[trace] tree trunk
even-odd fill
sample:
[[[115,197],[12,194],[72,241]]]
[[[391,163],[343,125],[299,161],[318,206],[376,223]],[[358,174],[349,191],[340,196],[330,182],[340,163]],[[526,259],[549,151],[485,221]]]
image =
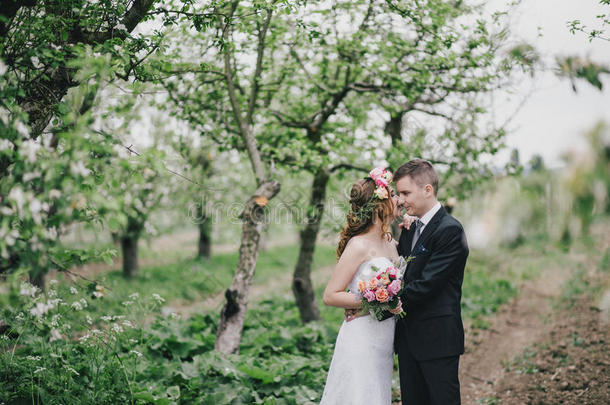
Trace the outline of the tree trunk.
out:
[[[209,258],[211,254],[211,230],[212,226],[210,217],[204,216],[199,224],[199,233],[198,256],[200,258]]]
[[[45,290],[45,271],[42,269],[39,269],[35,270],[30,270],[29,275],[29,279],[31,284],[39,288],[43,291]]]
[[[390,136],[392,142],[392,146],[395,147],[399,145],[402,141],[402,123],[405,112],[399,112],[397,113],[390,113],[390,120],[386,124],[384,128],[385,133]]]
[[[299,255],[293,276],[292,288],[299,311],[302,322],[306,323],[311,321],[320,319],[319,312],[315,298],[315,294],[311,278],[311,270],[317,237],[320,229],[320,225],[324,210],[325,195],[328,182],[330,177],[328,171],[320,169],[315,173],[314,177],[306,221],[305,225],[300,233],[300,250]]]
[[[137,220],[132,218],[128,218],[127,231],[120,238],[121,247],[123,259],[123,275],[127,278],[132,278],[138,275],[139,270],[138,261],[138,243],[141,232],[143,228],[142,224]]]
[[[264,226],[264,206],[279,192],[280,184],[276,181],[267,181],[260,186],[246,204],[241,216],[242,222],[242,234],[239,252],[239,262],[230,288],[225,291],[226,302],[221,312],[215,345],[215,350],[225,353],[238,353],[248,299],[248,295],[255,269],[259,248],[260,237]]]
[[[403,118],[405,114],[404,110],[399,112],[390,112],[390,120],[385,123],[384,131],[391,139],[393,148],[399,146],[402,142],[402,136]],[[394,239],[398,240],[403,229],[399,228],[400,220],[392,221],[391,228]],[[395,170],[398,168],[392,168]]]

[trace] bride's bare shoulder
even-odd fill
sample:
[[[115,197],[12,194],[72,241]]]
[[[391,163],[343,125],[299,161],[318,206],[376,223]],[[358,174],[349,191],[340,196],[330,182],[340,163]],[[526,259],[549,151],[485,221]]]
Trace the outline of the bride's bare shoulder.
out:
[[[359,235],[357,235],[350,238],[346,245],[345,250],[356,251],[360,251],[364,249],[366,249],[367,245],[366,239]]]
[[[354,236],[348,241],[342,254],[340,258],[347,258],[354,259],[363,258],[367,255],[369,248],[367,243],[365,239],[358,236]]]

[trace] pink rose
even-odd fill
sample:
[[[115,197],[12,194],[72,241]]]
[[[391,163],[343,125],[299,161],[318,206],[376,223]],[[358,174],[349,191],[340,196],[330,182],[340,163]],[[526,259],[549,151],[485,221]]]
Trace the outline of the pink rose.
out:
[[[387,289],[390,294],[395,295],[400,291],[401,287],[401,282],[398,280],[393,280],[387,287]]]
[[[375,300],[376,296],[374,292],[370,290],[366,290],[363,294],[363,297],[367,299],[368,302],[371,302]]]
[[[388,187],[389,185],[389,183],[384,178],[380,177],[376,179],[375,178],[376,185],[379,186]]]
[[[377,301],[381,302],[382,303],[387,302],[389,298],[388,292],[383,288],[381,288],[375,293]]]
[[[388,274],[386,273],[385,273],[380,276],[380,280],[381,282],[384,286],[390,284],[390,279]]]
[[[384,169],[385,168],[380,167],[376,167],[369,172],[369,177],[370,177],[375,180],[381,176],[383,175]]]
[[[373,278],[371,279],[370,279],[368,284],[368,288],[372,290],[376,289],[378,285],[378,280],[374,278]]]
[[[395,279],[397,276],[397,269],[393,267],[389,267],[387,270],[388,273],[390,277]]]

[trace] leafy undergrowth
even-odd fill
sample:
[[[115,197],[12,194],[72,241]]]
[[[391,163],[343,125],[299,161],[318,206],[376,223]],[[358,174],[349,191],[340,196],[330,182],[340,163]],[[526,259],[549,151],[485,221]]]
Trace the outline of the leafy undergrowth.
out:
[[[194,301],[206,295],[198,284],[213,274],[223,275],[228,286],[236,255],[228,255],[200,263],[195,271],[182,263],[145,269],[131,284],[112,274],[104,280],[111,289],[102,298],[95,298],[90,286],[69,284],[60,280],[43,294],[15,281],[9,293],[1,298],[3,310],[0,317],[12,326],[0,338],[0,403],[135,404],[313,404],[320,400],[342,316],[341,309],[321,306],[321,320],[303,326],[288,285],[249,307],[239,354],[225,356],[213,351],[218,314],[202,314],[183,319],[163,311],[167,299],[187,296]],[[508,278],[511,261],[473,251],[464,280],[464,318],[482,323],[516,292],[515,284]],[[264,284],[281,273],[291,271],[297,254],[284,247],[279,253],[273,248],[261,255],[254,284]],[[334,260],[334,256],[321,248],[318,254]],[[196,292],[191,296],[181,290],[190,285]],[[316,292],[319,303],[324,285],[317,285]],[[207,291],[219,291],[224,285],[217,285]],[[317,265],[325,265],[325,259],[318,257]],[[396,377],[394,395],[398,395]]]

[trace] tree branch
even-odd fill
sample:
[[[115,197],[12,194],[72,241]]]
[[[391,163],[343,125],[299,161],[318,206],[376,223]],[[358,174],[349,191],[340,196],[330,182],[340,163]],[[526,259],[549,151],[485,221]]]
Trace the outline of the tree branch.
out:
[[[256,67],[252,79],[252,85],[248,108],[246,120],[248,124],[252,124],[252,119],[259,90],[259,84],[262,68],[262,63],[264,55],[265,43],[265,39],[270,23],[272,14],[271,10],[267,10],[267,15],[262,28],[259,31],[257,55]]]
[[[359,171],[363,172],[368,173],[370,169],[354,165],[347,163],[340,163],[329,168],[329,172],[331,172],[332,173],[341,169],[347,169]]]
[[[234,77],[235,72],[232,66],[231,59],[231,47],[228,43],[229,31],[228,27],[231,19],[238,5],[238,0],[232,2],[230,13],[225,19],[225,24],[222,37],[223,41],[223,45],[222,50],[224,58],[224,70],[226,83],[230,101],[234,115],[239,127],[241,136],[246,146],[257,182],[259,186],[265,183],[266,176],[264,168],[256,142],[249,126],[249,122],[244,122],[239,104],[237,98]]]

